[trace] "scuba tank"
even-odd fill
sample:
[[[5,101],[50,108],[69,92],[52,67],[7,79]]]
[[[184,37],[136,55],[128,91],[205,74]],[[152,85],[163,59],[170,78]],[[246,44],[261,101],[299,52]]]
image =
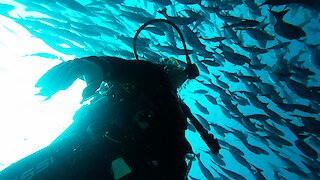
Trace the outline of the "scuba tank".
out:
[[[136,45],[137,43],[137,39],[140,32],[147,26],[154,23],[165,23],[169,24],[175,28],[179,34],[184,48],[184,50],[186,57],[187,66],[183,72],[187,75],[188,79],[195,79],[198,75],[199,77],[199,71],[196,65],[191,63],[191,61],[187,51],[185,40],[182,33],[178,27],[173,22],[163,19],[154,19],[143,24],[137,31],[134,37],[133,46],[134,53],[136,60],[139,60],[137,53]],[[199,133],[201,137],[205,142],[210,149],[214,154],[218,154],[221,148],[219,144],[217,139],[211,134],[208,133],[208,132],[193,115],[187,105],[181,101],[180,103],[183,111],[187,117],[188,117]]]

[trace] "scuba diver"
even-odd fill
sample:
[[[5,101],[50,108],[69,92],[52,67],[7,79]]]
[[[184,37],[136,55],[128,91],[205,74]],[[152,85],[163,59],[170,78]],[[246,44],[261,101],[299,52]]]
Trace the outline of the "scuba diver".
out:
[[[217,153],[220,147],[212,135],[208,134],[191,113],[189,109],[178,97],[177,90],[188,78],[193,79],[199,75],[199,71],[186,55],[188,63],[172,58],[163,59],[157,64],[141,60],[137,61],[107,56],[93,56],[80,58],[60,63],[49,70],[36,82],[36,87],[41,88],[39,94],[50,99],[56,92],[69,88],[77,78],[83,79],[87,85],[82,94],[83,100],[90,102],[82,106],[74,115],[74,122],[53,142],[48,146],[32,154],[17,162],[0,172],[0,179],[86,179],[123,180],[127,179],[156,180],[180,180],[187,179],[188,167],[186,160],[187,155],[194,154],[190,145],[185,137],[188,117],[208,144],[209,148]],[[156,22],[165,22],[170,24],[172,22],[165,20],[153,20],[141,26],[134,39],[134,45],[140,31],[149,24]],[[134,51],[137,60],[136,49]]]

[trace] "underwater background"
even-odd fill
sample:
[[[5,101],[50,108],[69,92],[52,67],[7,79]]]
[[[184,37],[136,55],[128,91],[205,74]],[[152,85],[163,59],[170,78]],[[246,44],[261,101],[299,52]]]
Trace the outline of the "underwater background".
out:
[[[74,113],[81,107],[81,93],[86,84],[79,79],[68,90],[60,92],[47,102],[35,95],[38,91],[34,86],[35,82],[48,70],[59,63],[79,57],[105,55],[133,59],[133,38],[137,30],[143,23],[156,18],[169,20],[178,25],[184,34],[191,59],[199,68],[200,76],[185,83],[179,90],[180,96],[205,128],[218,139],[222,148],[218,155],[212,154],[193,126],[189,124],[186,134],[197,156],[193,162],[188,179],[319,179],[320,166],[318,154],[320,147],[319,135],[320,131],[320,88],[319,84],[320,54],[320,3],[315,0],[298,1],[228,0],[151,0],[147,1],[115,0],[1,0],[0,5],[0,138],[0,171],[16,161],[48,145],[71,124]],[[139,35],[137,48],[140,58],[155,62],[164,57],[174,57],[185,61],[181,40],[175,30],[164,24],[159,23],[147,26]]]

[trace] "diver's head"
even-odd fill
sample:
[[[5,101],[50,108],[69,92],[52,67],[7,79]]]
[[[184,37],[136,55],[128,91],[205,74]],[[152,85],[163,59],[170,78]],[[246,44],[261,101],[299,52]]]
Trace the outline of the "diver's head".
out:
[[[160,64],[168,75],[169,79],[174,87],[176,89],[180,87],[188,78],[187,74],[184,71],[187,66],[187,63],[184,62],[174,58],[166,58],[160,60]]]

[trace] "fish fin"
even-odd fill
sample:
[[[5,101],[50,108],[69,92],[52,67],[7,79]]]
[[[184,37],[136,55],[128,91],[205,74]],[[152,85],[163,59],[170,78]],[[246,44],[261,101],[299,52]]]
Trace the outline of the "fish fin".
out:
[[[311,22],[310,21],[309,19],[305,21],[298,25],[298,27],[302,28]]]
[[[287,13],[290,9],[286,9],[284,10],[279,12],[279,17],[283,18]]]
[[[197,153],[196,156],[200,162],[200,153]]]

